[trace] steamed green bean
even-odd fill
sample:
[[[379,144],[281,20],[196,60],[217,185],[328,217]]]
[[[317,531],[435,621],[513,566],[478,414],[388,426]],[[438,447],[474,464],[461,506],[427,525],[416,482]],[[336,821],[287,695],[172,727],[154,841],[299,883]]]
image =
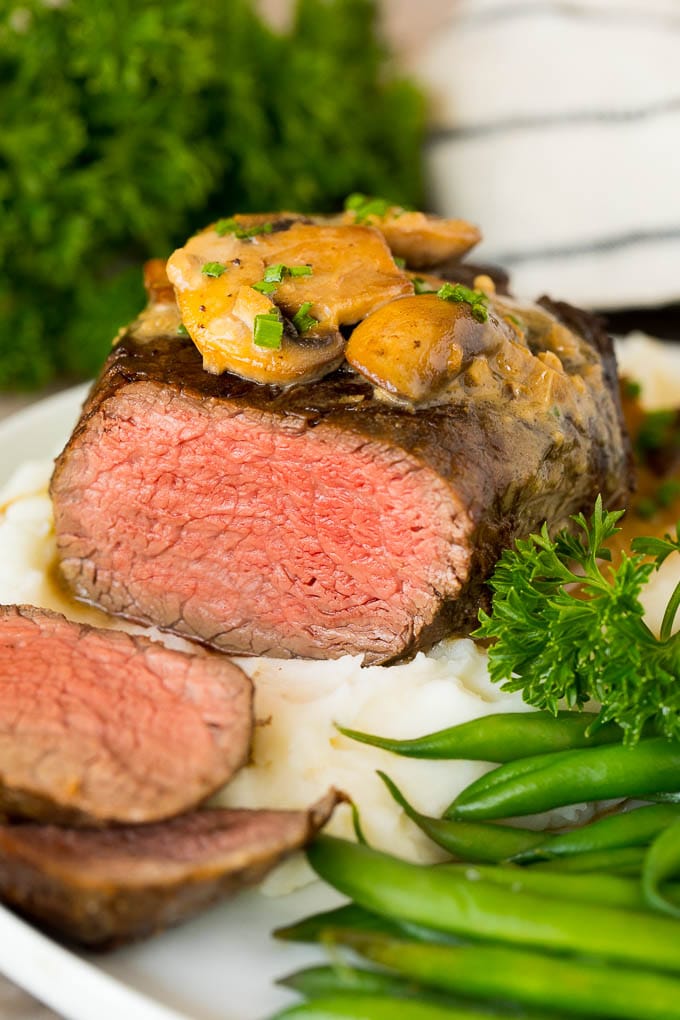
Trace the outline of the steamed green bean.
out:
[[[533,771],[501,781],[504,765],[495,771],[496,781],[494,786],[476,795],[470,786],[445,811],[445,817],[464,820],[486,820],[529,815],[580,802],[625,797],[642,797],[647,794],[676,790],[680,773],[680,743],[668,741],[664,738],[656,738],[628,747],[619,744],[560,753]]]
[[[549,858],[618,848],[648,845],[661,832],[680,817],[680,805],[658,804],[606,816],[565,833],[544,837],[542,843],[518,852],[513,859],[523,863]]]
[[[649,906],[671,915],[676,918],[680,918],[680,905],[663,885],[669,878],[680,876],[680,819],[660,834],[646,853],[642,871],[642,883],[645,899]]]
[[[399,755],[421,759],[464,759],[503,762],[549,752],[620,742],[622,738],[622,730],[611,722],[588,733],[598,716],[585,712],[563,711],[554,716],[548,712],[502,713],[483,717],[431,733],[420,738],[408,739],[387,738],[337,725],[338,730],[350,739],[383,749]]]
[[[349,935],[343,941],[369,960],[394,970],[403,976],[441,990],[489,999],[498,998],[549,1009],[560,1009],[573,1014],[629,1020],[680,1020],[680,979],[642,969],[613,967],[596,961],[565,959],[528,951],[487,945],[459,946],[428,945],[376,935]]]
[[[544,897],[531,893],[518,893],[484,881],[470,881],[443,868],[424,867],[406,862],[364,846],[322,835],[311,844],[307,852],[310,863],[319,876],[369,910],[388,917],[460,936],[542,948],[548,951],[587,954],[640,967],[644,966],[680,973],[680,941],[676,922],[668,918],[610,907],[555,900],[546,911]]]
[[[434,842],[461,860],[495,863],[526,851],[543,843],[545,834],[536,831],[505,826],[451,821],[434,818],[419,813],[409,803],[395,784],[385,773],[377,771],[394,799],[402,808],[410,819]]]

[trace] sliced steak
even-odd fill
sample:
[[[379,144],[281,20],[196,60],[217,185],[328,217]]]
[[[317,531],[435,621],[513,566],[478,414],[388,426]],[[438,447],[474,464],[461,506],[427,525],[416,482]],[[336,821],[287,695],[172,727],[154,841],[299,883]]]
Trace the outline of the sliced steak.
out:
[[[78,599],[231,652],[324,658],[361,653],[367,663],[386,663],[407,656],[448,634],[469,632],[484,594],[484,583],[502,550],[546,520],[553,529],[566,523],[570,514],[590,510],[599,491],[609,506],[620,506],[630,490],[630,458],[621,418],[612,346],[595,321],[553,305],[548,347],[508,342],[504,350],[476,357],[451,386],[447,402],[415,409],[397,405],[346,366],[316,382],[286,389],[206,373],[191,341],[176,335],[177,315],[169,304],[151,308],[117,344],[93,390],[75,432],[57,462],[51,486],[62,575]]]
[[[223,897],[260,881],[285,855],[306,844],[327,821],[340,797],[333,793],[307,811],[209,809],[198,811],[162,823],[105,830],[64,829],[49,825],[0,825],[0,898],[40,924],[73,941],[100,948],[147,936],[183,920]]]
[[[159,820],[192,808],[222,786],[247,759],[252,733],[252,684],[246,675],[223,656],[198,649],[193,654],[172,650],[142,637],[75,624],[55,613],[24,606],[0,606],[0,813],[77,824],[133,823]]]

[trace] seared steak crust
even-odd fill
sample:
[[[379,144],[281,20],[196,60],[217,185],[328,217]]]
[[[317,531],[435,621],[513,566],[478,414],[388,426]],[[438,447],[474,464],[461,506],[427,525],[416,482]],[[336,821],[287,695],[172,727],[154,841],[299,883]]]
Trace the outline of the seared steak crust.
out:
[[[327,821],[340,797],[333,792],[307,811],[208,809],[187,814],[163,823],[106,830],[72,830],[49,825],[0,825],[0,898],[31,919],[71,941],[101,949],[146,936],[178,923],[228,895],[259,882],[282,858],[306,844]]]
[[[448,634],[469,632],[484,596],[484,583],[502,550],[546,520],[552,529],[565,525],[570,514],[591,509],[599,492],[612,508],[625,502],[631,481],[629,449],[621,421],[613,350],[595,320],[561,303],[550,309],[581,336],[592,371],[579,385],[585,404],[558,406],[550,388],[534,393],[474,376],[452,401],[414,410],[387,401],[347,366],[311,384],[284,389],[206,373],[193,343],[166,331],[150,337],[132,329],[116,346],[93,389],[74,434],[56,464],[52,485],[61,571],[77,597],[115,614],[153,624],[228,651],[287,656],[331,657],[363,652],[366,662],[389,662],[411,654]],[[242,568],[238,535],[221,547],[224,532],[239,531],[234,519],[242,483],[254,508],[244,531],[256,529],[265,552],[262,572],[287,575],[279,586],[257,589],[257,570]],[[276,505],[306,487],[313,474],[308,501],[277,516]],[[356,474],[351,485],[333,477],[329,497],[322,475],[332,473],[336,453],[339,474]],[[140,472],[154,478],[154,487],[136,493]],[[197,545],[184,547],[188,529],[202,529]],[[248,467],[250,431],[259,473]],[[339,547],[328,537],[335,526],[345,528]],[[195,564],[202,555],[214,555],[203,575]],[[163,575],[163,592],[152,590],[154,570]],[[185,444],[195,444],[196,460],[185,458]],[[138,473],[129,470],[130,460],[144,464]],[[127,516],[120,510],[127,499],[133,508]],[[107,545],[106,528],[118,536]],[[363,477],[372,494],[360,492]],[[257,507],[257,488],[266,492]],[[209,459],[197,456],[209,446]]]
[[[252,732],[252,684],[246,675],[223,656],[197,648],[193,654],[169,649],[144,637],[72,623],[56,613],[27,606],[0,606],[0,814],[81,825],[156,821],[192,808],[222,786],[247,759]]]

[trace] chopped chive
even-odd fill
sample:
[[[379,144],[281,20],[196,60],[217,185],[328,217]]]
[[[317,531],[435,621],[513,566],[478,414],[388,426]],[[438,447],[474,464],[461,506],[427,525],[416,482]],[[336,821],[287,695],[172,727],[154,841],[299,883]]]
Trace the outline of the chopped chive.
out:
[[[188,337],[189,336],[189,332],[182,321],[178,326],[176,331],[177,335]]]
[[[406,259],[398,256],[394,256],[394,261],[398,268],[403,269],[406,267]]]
[[[308,302],[303,303],[293,317],[292,322],[299,334],[305,333],[318,324],[318,320],[308,314],[313,302]]]
[[[202,274],[212,277],[219,277],[226,271],[226,265],[217,261],[205,263],[202,268]]]
[[[430,294],[436,293],[427,283],[422,277],[416,277],[412,279],[415,295]]]
[[[302,277],[312,275],[312,267],[305,265],[288,267],[284,264],[280,263],[266,267],[262,281],[252,284],[253,288],[261,293],[269,295],[273,294],[285,277]]]
[[[287,268],[284,264],[280,263],[266,267],[264,274],[263,281],[269,283],[280,283],[283,279],[284,275],[286,275]]]
[[[278,286],[278,282],[270,282],[265,279],[263,280],[251,285],[253,289],[265,295],[270,295],[274,293]]]
[[[369,196],[359,193],[353,193],[345,200],[344,207],[346,211],[350,211],[354,213],[355,223],[359,224],[364,222],[371,217],[382,218],[394,207],[393,203],[385,199],[373,196]]]
[[[445,283],[437,292],[437,297],[443,300],[455,303],[466,303],[470,305],[472,317],[482,324],[488,320],[487,296],[481,291],[471,289],[461,284]]]
[[[254,323],[254,334],[253,338],[255,345],[262,348],[275,349],[280,349],[282,345],[283,325],[277,313],[272,311],[271,313],[262,313],[255,316]]]
[[[247,228],[241,226],[234,217],[219,219],[215,225],[214,229],[219,236],[224,236],[228,234],[232,234],[238,239],[248,239],[263,233],[271,233],[273,229],[273,223],[267,222]]]
[[[216,222],[214,229],[219,236],[224,236],[230,233],[236,233],[240,228],[238,222],[232,217],[227,218],[222,218]]]

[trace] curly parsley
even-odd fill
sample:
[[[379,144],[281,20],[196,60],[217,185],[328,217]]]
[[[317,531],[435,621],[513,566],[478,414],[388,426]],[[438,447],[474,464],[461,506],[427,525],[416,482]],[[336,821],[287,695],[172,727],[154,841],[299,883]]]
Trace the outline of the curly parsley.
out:
[[[680,523],[674,536],[634,539],[631,555],[623,553],[618,567],[613,567],[606,542],[621,529],[616,526],[624,511],[604,512],[600,497],[589,521],[581,514],[573,517],[579,531],[575,535],[563,530],[552,540],[546,526],[503,554],[489,583],[493,592],[492,615],[480,611],[480,626],[473,636],[492,640],[489,652],[490,676],[506,690],[521,691],[525,702],[556,714],[561,701],[579,709],[592,699],[601,704],[597,725],[614,720],[623,730],[626,743],[635,744],[647,723],[669,738],[680,739],[680,633],[671,634],[680,601],[680,583],[669,600],[658,639],[645,623],[639,596],[650,576],[672,552],[680,552]]]

